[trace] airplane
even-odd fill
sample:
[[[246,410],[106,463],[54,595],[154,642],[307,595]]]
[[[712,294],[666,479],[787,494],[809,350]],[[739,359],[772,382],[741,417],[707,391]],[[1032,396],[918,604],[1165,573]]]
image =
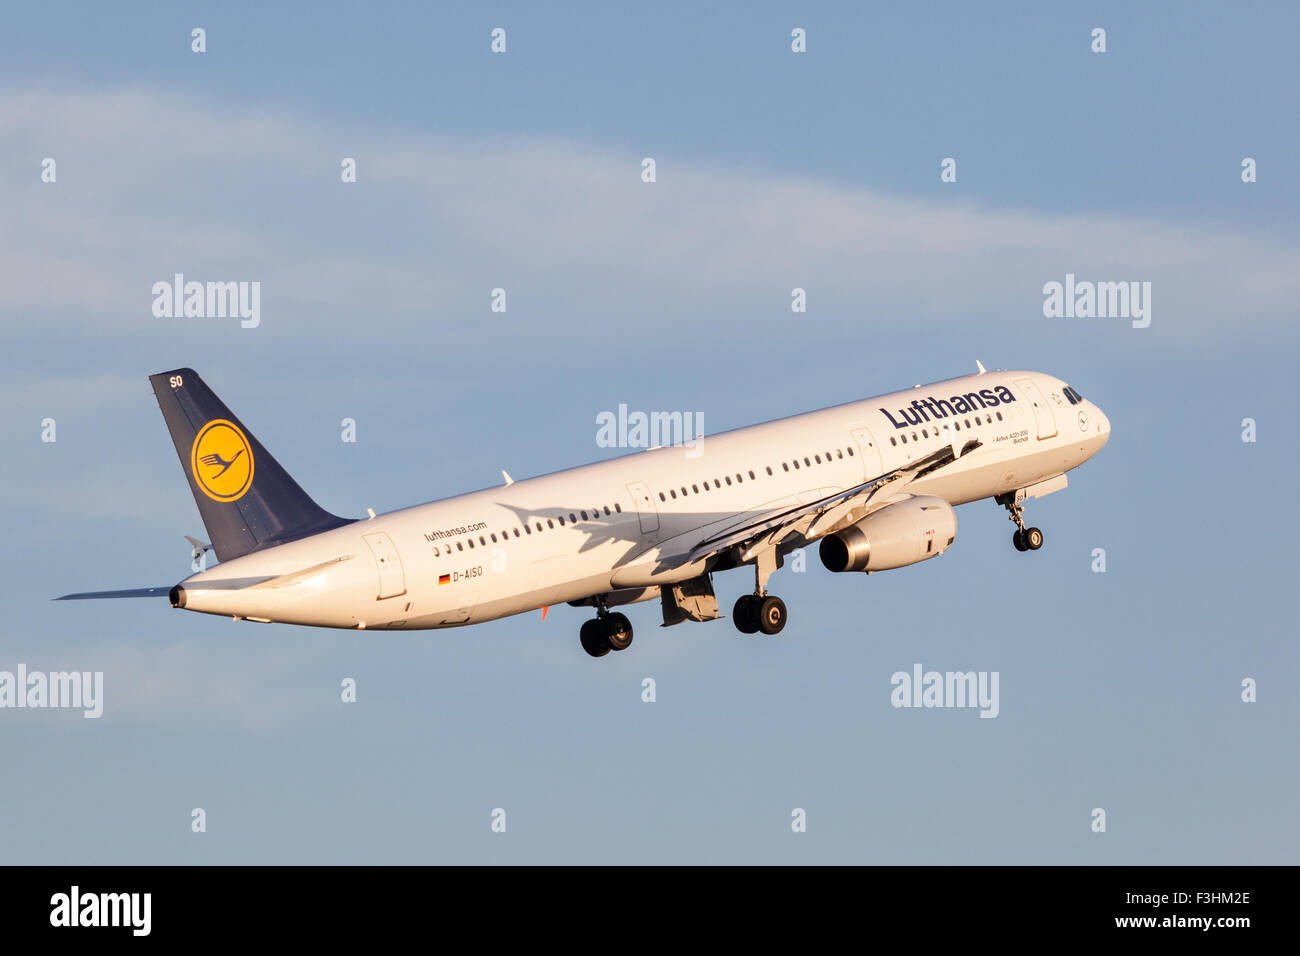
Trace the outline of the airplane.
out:
[[[1024,522],[1024,502],[1067,488],[1067,473],[1093,457],[1109,439],[1110,423],[1101,409],[1059,378],[1031,371],[987,371],[977,362],[977,373],[708,436],[687,453],[683,445],[655,448],[542,476],[489,488],[361,519],[338,517],[319,507],[191,368],[180,368],[149,377],[211,543],[191,539],[196,565],[209,546],[220,562],[171,586],[66,595],[56,600],[167,595],[172,607],[256,622],[376,630],[431,629],[476,624],[565,603],[595,610],[580,628],[579,644],[593,658],[630,647],[633,625],[617,607],[659,598],[664,626],[719,619],[713,573],[751,566],[755,589],[736,600],[730,617],[743,634],[777,635],[787,625],[787,607],[766,585],[790,552],[817,543],[820,560],[832,573],[872,573],[913,565],[945,554],[956,538],[955,506],[990,498],[1008,510],[1017,551],[1037,551],[1044,543],[1042,531]]]

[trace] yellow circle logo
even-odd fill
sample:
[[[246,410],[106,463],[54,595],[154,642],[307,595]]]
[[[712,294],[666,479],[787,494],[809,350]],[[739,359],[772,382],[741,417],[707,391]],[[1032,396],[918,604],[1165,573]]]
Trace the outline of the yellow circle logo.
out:
[[[224,502],[233,502],[244,495],[253,482],[254,462],[250,444],[240,428],[228,420],[213,420],[204,425],[195,438],[191,453],[191,472],[198,486],[212,499]]]

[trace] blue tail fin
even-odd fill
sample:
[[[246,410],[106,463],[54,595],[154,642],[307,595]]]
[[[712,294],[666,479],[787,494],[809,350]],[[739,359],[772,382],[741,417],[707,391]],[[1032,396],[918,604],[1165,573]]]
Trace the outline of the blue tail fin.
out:
[[[221,561],[351,523],[320,508],[301,488],[191,368],[182,368],[149,377],[216,555]]]

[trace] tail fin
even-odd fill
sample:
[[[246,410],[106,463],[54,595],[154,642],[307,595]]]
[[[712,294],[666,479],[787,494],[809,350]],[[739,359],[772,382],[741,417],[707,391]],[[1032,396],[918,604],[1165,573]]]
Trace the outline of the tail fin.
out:
[[[340,518],[320,508],[300,487],[191,368],[182,368],[149,377],[216,555],[222,561],[349,523],[351,519]]]

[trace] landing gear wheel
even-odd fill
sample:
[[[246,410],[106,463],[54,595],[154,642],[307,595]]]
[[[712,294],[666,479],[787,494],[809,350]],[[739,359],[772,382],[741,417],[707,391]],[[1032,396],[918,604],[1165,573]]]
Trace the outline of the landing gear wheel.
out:
[[[1023,532],[1018,528],[1013,534],[1013,544],[1016,550],[1022,552],[1027,551],[1028,547],[1024,540]]]
[[[1021,535],[1022,541],[1027,550],[1037,550],[1041,548],[1044,540],[1043,533],[1036,527],[1030,527]]]
[[[733,608],[733,620],[738,630],[746,634],[756,633],[759,629],[759,624],[755,599],[753,595],[746,594],[741,596],[736,602]]]
[[[609,653],[612,648],[603,631],[603,622],[599,619],[592,619],[583,623],[580,630],[580,642],[584,650],[592,657],[601,657]]]
[[[777,597],[770,595],[757,602],[757,615],[759,628],[767,635],[777,635],[784,627],[787,620],[787,610],[783,601]]]
[[[621,613],[614,612],[608,615],[600,622],[603,627],[603,635],[608,645],[612,650],[619,651],[626,649],[633,641],[633,628],[628,618]]]

